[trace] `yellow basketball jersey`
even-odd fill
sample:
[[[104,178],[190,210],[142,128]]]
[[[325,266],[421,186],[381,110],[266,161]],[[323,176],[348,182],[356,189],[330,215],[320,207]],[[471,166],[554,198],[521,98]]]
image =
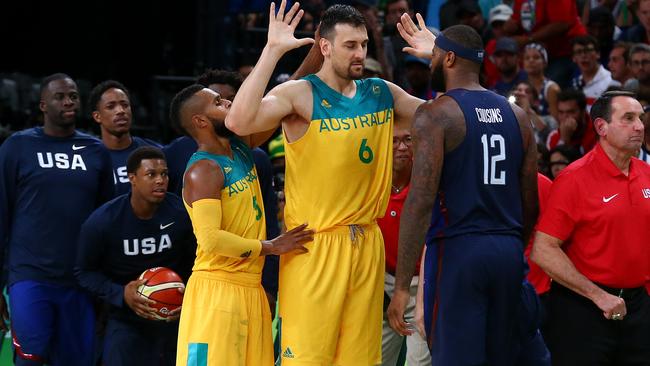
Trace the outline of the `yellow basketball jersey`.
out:
[[[389,197],[392,175],[393,97],[385,82],[375,78],[356,81],[357,90],[354,97],[349,98],[335,91],[313,74],[304,78],[312,83],[313,111],[310,125],[304,136],[294,142],[288,143],[285,136],[285,157],[286,161],[285,184],[285,194],[286,198],[285,217],[287,228],[292,228],[305,222],[316,231],[326,230],[338,225],[363,225],[372,223],[384,215]]]
[[[221,191],[222,217],[221,229],[248,239],[265,240],[266,236],[265,220],[262,196],[251,150],[247,145],[237,138],[231,138],[231,144],[233,159],[226,156],[212,154],[201,151],[194,153],[187,164],[188,168],[197,161],[205,159],[212,160],[218,163],[225,178],[224,187]],[[240,258],[221,256],[205,252],[201,249],[201,243],[198,244],[193,271],[223,270],[232,272],[239,271],[254,273],[261,273],[264,262],[264,257],[250,258]],[[192,220],[192,208],[184,202],[190,217]]]

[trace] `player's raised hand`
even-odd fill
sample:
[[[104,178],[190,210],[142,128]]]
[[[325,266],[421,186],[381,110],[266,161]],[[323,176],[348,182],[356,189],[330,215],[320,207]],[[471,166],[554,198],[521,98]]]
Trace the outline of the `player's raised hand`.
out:
[[[263,255],[268,254],[280,255],[286,253],[296,250],[300,251],[304,253],[308,252],[308,249],[303,245],[313,240],[314,231],[310,229],[307,229],[308,224],[302,224],[283,234],[274,239],[264,242],[262,253]]]
[[[406,13],[401,16],[400,21],[397,25],[397,29],[402,37],[411,47],[404,47],[403,51],[417,57],[428,59],[432,58],[433,49],[436,37],[427,27],[422,17],[419,13],[415,14],[419,25],[415,24],[409,15]]]
[[[154,300],[150,300],[143,296],[137,291],[138,287],[146,283],[146,279],[141,279],[129,282],[124,288],[124,302],[139,316],[146,319],[154,319],[155,309],[154,309],[148,305],[156,304]]]
[[[408,290],[402,290],[395,288],[395,290],[389,306],[387,312],[389,323],[392,329],[399,334],[404,335],[411,335],[415,330],[415,326],[406,322],[404,319],[406,308],[410,298],[410,294]]]
[[[285,14],[286,0],[282,0],[276,14],[275,4],[273,1],[270,6],[268,36],[267,45],[268,47],[283,53],[302,46],[311,44],[315,41],[311,38],[295,39],[294,32],[305,11],[299,8],[299,4],[297,1]]]

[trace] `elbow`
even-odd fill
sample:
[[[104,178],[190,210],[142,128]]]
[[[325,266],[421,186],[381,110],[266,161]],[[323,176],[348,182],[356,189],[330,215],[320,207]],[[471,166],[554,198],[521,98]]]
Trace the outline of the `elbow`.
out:
[[[233,112],[231,112],[226,116],[225,123],[226,128],[235,134],[239,136],[245,136],[250,134],[249,132],[245,130],[244,126],[240,123],[236,123],[237,118],[232,116]]]

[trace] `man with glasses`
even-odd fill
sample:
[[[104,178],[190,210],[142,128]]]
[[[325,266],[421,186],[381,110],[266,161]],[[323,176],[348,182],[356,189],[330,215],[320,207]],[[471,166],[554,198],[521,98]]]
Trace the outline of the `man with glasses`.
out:
[[[412,139],[410,130],[395,126],[393,134],[393,170],[391,194],[386,212],[383,218],[378,219],[378,224],[384,238],[386,269],[384,283],[385,308],[394,294],[400,218],[403,206],[408,194],[413,162]],[[404,337],[392,329],[388,321],[387,313],[384,312],[382,339],[382,365],[396,365],[403,345]],[[415,332],[410,336],[406,338],[406,359],[409,365],[431,365],[431,359],[426,341],[420,332]],[[415,311],[416,297],[419,281],[419,273],[420,263],[418,263],[415,274],[409,287],[410,297],[405,314],[405,320],[411,324],[416,324],[416,315]]]
[[[579,36],[572,40],[572,60],[578,67],[580,71],[580,75],[572,80],[573,88],[582,90],[585,95],[587,102],[587,110],[588,112],[596,99],[611,86],[620,86],[620,83],[612,79],[610,71],[606,70],[600,63],[600,54],[598,41],[593,36]]]
[[[641,87],[650,87],[650,46],[645,44],[636,44],[630,49],[629,56],[629,66],[635,79],[630,80],[625,83],[625,89],[630,91],[639,92]]]

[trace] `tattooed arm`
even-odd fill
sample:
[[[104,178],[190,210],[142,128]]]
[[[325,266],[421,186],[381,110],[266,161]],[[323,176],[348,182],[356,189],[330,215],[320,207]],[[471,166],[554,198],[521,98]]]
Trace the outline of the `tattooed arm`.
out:
[[[436,100],[428,102],[418,107],[412,129],[414,160],[409,193],[404,206],[400,223],[398,254],[396,273],[395,293],[388,309],[389,320],[392,328],[400,334],[407,335],[413,332],[413,328],[408,329],[403,317],[409,297],[409,286],[424,244],[426,233],[429,227],[433,208],[438,190],[445,152],[452,150],[460,144],[465,135],[465,127],[460,108],[451,98],[442,97]]]
[[[524,153],[524,158],[520,172],[520,185],[522,202],[523,218],[523,226],[522,239],[525,244],[529,243],[530,238],[534,229],[538,214],[537,172],[537,149],[531,126],[530,120],[522,109],[515,105],[511,104],[519,124],[522,137]]]

